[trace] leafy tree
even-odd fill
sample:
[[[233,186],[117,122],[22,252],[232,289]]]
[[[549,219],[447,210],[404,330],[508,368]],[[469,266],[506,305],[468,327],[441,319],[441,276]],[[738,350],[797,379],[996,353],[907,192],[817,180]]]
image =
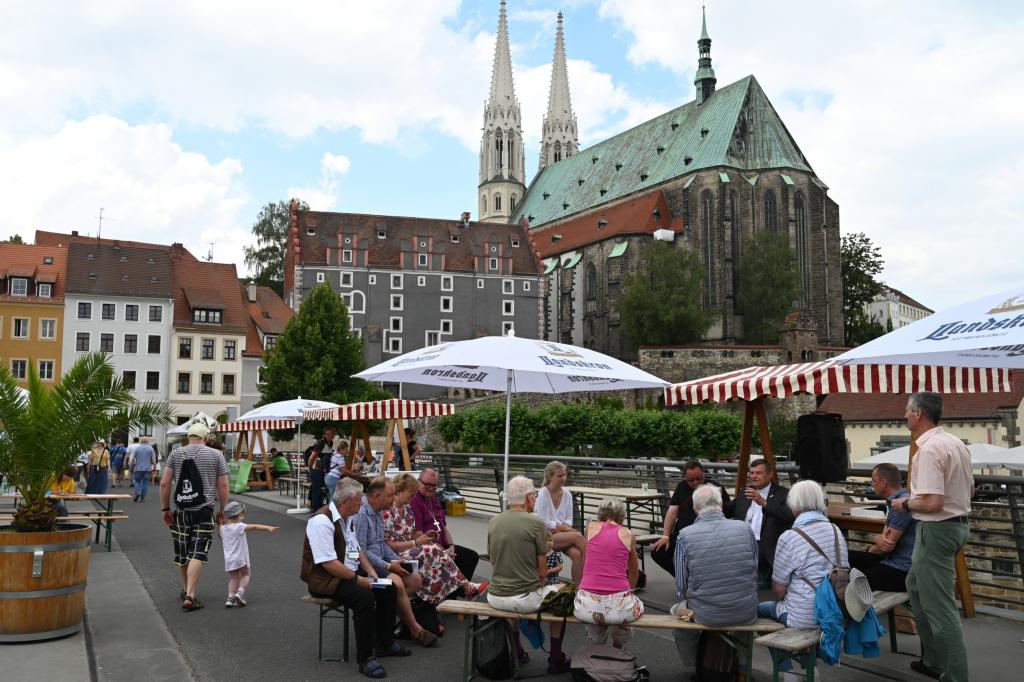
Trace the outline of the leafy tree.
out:
[[[799,296],[799,278],[793,254],[786,235],[763,231],[756,234],[749,244],[740,267],[740,285],[737,304],[743,318],[744,340],[756,343],[777,343],[779,330],[786,316]]]
[[[328,284],[324,283],[315,287],[305,299],[297,315],[290,320],[279,337],[275,347],[265,358],[264,383],[260,385],[261,405],[301,397],[342,404],[391,397],[387,393],[370,383],[352,376],[363,369],[362,340],[350,335],[348,310]],[[303,427],[303,431],[314,430],[322,425],[311,424]]]
[[[874,277],[882,272],[884,264],[880,249],[863,233],[853,233],[842,237],[841,244],[841,273],[843,296],[843,311],[846,345],[854,345],[868,341],[886,332],[881,324],[871,319],[864,307],[881,291],[882,285]]]
[[[19,244],[24,244],[23,238],[18,234],[14,234],[6,240],[5,239],[6,243]]]
[[[284,272],[284,258],[290,218],[290,201],[268,202],[260,211],[251,229],[257,240],[257,246],[244,246],[244,257],[247,267],[255,269],[255,276],[251,278],[253,283],[274,289],[278,294],[283,296]],[[308,210],[308,203],[296,199],[299,210]]]
[[[691,250],[673,247],[662,241],[654,241],[646,253],[646,271],[626,277],[623,294],[616,304],[620,315],[626,343],[633,347],[646,344],[659,345],[685,343],[700,339],[714,321],[714,313],[703,309],[701,301],[703,272],[698,256]]]

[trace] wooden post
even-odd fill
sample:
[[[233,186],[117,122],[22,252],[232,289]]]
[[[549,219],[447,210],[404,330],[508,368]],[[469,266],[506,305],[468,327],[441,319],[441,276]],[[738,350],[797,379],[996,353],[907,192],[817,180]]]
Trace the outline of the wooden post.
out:
[[[361,420],[353,422],[352,430],[349,442],[349,452],[345,466],[350,472],[355,459],[357,443],[362,440],[364,448],[363,464],[372,464],[373,456],[370,446],[368,427],[366,422]]]
[[[263,430],[259,429],[255,431],[254,445],[258,441],[263,458],[263,466],[264,474],[262,486],[265,490],[272,490],[271,475],[271,471],[269,461],[269,450],[263,436]],[[255,452],[255,447],[253,447],[251,452]]]
[[[396,430],[397,430],[401,447],[401,451],[405,467],[404,471],[412,471],[412,468],[408,448],[408,443],[404,429],[401,425],[401,420],[396,420]]]
[[[754,410],[752,402],[748,401],[745,405],[744,412],[739,453],[736,487],[733,495],[738,498],[746,483],[750,454],[752,437]]]
[[[391,445],[393,442],[392,433],[396,431],[406,472],[412,470],[408,449],[408,443],[402,425],[402,420],[393,418],[389,420],[386,432],[386,448],[385,455],[382,461],[382,474],[386,471],[391,459],[392,451]]]
[[[771,443],[765,406],[764,402],[764,398],[757,398],[753,403],[754,411],[757,421],[761,446],[766,462],[772,471],[772,482],[777,485],[778,479],[775,457]]]

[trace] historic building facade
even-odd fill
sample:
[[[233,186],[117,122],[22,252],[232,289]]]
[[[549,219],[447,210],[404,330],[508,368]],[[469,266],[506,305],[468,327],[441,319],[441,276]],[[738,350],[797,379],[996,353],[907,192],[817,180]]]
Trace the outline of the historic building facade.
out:
[[[643,271],[645,250],[656,237],[673,243],[674,247],[692,249],[701,255],[705,277],[703,305],[717,314],[717,321],[705,336],[709,342],[732,343],[743,339],[743,320],[737,309],[740,266],[755,232],[766,231],[788,235],[800,276],[799,312],[814,320],[821,343],[836,344],[844,337],[841,304],[839,208],[752,75],[719,89],[711,60],[711,41],[704,21],[699,41],[695,100],[611,138],[557,160],[546,155],[549,141],[546,122],[540,172],[514,212],[514,220],[529,226],[533,244],[543,259],[548,288],[542,334],[548,339],[588,346],[615,356],[631,358],[635,352],[624,346],[616,305],[626,274]],[[552,79],[552,102],[563,101],[553,93],[565,82],[565,106],[555,109],[575,132],[566,79],[559,76],[559,52],[565,53],[560,30]]]
[[[0,361],[22,386],[26,386],[31,368],[35,368],[41,380],[48,384],[59,379],[61,373],[64,326],[64,297],[67,248],[9,243],[0,243]]]

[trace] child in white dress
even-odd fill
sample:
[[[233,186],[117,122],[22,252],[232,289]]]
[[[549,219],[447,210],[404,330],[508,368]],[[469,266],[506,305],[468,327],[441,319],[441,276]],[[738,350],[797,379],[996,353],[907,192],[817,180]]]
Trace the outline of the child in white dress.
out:
[[[250,579],[250,560],[246,532],[253,530],[276,533],[278,527],[265,525],[244,523],[244,505],[237,501],[231,501],[224,508],[225,523],[219,527],[224,551],[225,570],[229,573],[228,597],[224,605],[229,608],[236,606],[246,606],[245,595]]]

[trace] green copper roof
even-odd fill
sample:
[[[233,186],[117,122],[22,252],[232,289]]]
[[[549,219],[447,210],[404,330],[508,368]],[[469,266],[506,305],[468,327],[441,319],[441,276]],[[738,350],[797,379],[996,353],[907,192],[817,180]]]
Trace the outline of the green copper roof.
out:
[[[622,242],[614,245],[608,257],[609,258],[619,257],[623,255],[626,251],[628,246],[628,242]]]
[[[549,274],[557,268],[559,264],[559,259],[555,256],[544,261],[545,268],[543,274],[545,275]]]
[[[518,208],[516,221],[531,215],[530,226],[535,227],[567,217],[702,169],[724,167],[747,171],[775,168],[792,168],[814,173],[754,77],[749,76],[714,92],[700,107],[692,101],[543,169],[534,180]]]
[[[561,255],[563,269],[570,269],[579,263],[583,256],[582,252],[573,251]]]

